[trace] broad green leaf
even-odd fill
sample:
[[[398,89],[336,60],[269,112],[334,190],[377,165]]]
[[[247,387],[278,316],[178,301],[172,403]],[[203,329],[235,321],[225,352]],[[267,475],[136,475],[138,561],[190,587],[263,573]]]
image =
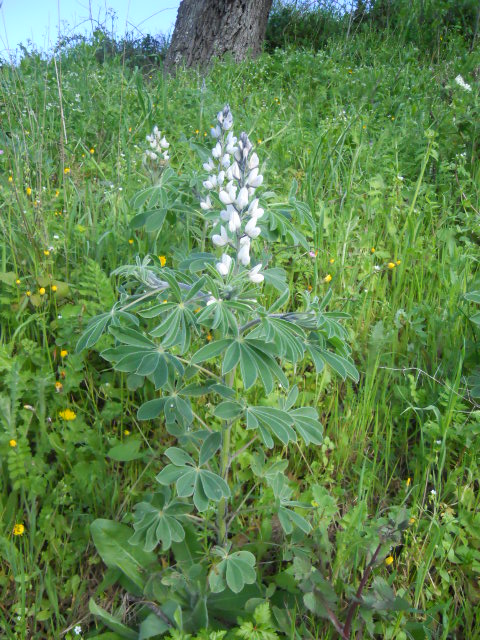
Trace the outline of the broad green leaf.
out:
[[[129,543],[129,539],[131,535],[131,529],[126,525],[113,521],[102,519],[97,519],[89,526],[97,551],[107,566],[120,569],[137,587],[144,588],[147,568],[156,562],[155,554],[147,553]]]
[[[140,626],[139,631],[138,640],[147,640],[150,638],[157,637],[158,635],[162,635],[168,631],[171,625],[169,625],[163,620],[153,613],[151,613],[142,622]]]
[[[140,451],[141,441],[136,439],[131,438],[128,441],[115,446],[109,450],[107,456],[112,459],[117,461],[124,462],[135,460],[144,457],[144,453]]]

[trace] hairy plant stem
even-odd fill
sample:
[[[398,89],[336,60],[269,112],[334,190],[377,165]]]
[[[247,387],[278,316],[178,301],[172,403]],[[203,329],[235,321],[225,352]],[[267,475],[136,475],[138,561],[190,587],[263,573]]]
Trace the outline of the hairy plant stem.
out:
[[[231,431],[234,421],[225,421],[222,432],[222,446],[220,456],[220,476],[228,483],[230,455]],[[227,516],[227,498],[222,498],[218,504],[217,521],[218,537],[217,541],[220,546],[224,546],[226,542],[228,533]],[[235,373],[235,367],[227,376],[226,383],[229,388],[233,388]]]

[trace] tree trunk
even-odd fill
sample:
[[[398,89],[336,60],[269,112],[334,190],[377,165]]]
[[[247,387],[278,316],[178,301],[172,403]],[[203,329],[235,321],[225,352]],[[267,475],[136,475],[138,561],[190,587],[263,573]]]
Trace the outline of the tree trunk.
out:
[[[207,65],[213,56],[221,56],[227,52],[231,53],[236,61],[243,60],[249,53],[256,57],[261,51],[272,0],[182,0],[179,8],[174,31],[165,62],[167,70],[171,70],[177,65],[183,63],[188,67]]]

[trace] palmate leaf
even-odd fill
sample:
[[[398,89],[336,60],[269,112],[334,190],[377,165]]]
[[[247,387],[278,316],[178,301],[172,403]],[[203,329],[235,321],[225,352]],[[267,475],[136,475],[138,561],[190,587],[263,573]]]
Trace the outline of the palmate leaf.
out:
[[[248,338],[256,338],[275,345],[277,355],[291,362],[297,362],[303,358],[305,349],[304,343],[306,336],[302,328],[293,323],[281,318],[264,317],[258,327],[248,334]]]
[[[152,497],[152,502],[142,502],[134,506],[134,526],[135,532],[128,541],[134,545],[142,545],[145,551],[153,551],[161,542],[163,551],[168,550],[172,544],[183,541],[185,537],[185,531],[183,525],[183,517],[191,511],[191,506],[175,499],[171,501],[171,491],[166,487]]]
[[[316,410],[310,407],[300,408],[287,411],[283,409],[264,406],[248,406],[246,410],[246,417],[247,429],[258,429],[261,438],[266,447],[272,448],[274,444],[272,434],[285,445],[292,441],[297,442],[297,434],[308,444],[322,444],[323,427],[319,421]]]
[[[165,419],[167,425],[177,424],[184,428],[188,427],[193,421],[193,412],[191,406],[190,400],[181,397],[177,394],[162,396],[164,397],[148,401],[140,406],[137,413],[138,420],[148,420],[156,418],[163,412]]]
[[[210,587],[213,593],[219,593],[225,590],[227,586],[233,593],[240,593],[246,584],[252,584],[256,581],[255,560],[255,556],[251,553],[247,551],[240,551],[229,554],[225,549],[216,546],[213,551],[223,559],[218,564],[214,564],[209,574],[209,581]]]
[[[217,502],[223,498],[230,498],[230,490],[224,479],[209,470],[198,467],[187,453],[177,447],[171,447],[164,452],[173,463],[168,465],[156,476],[156,480],[165,487],[175,482],[178,497],[193,497],[193,501],[198,511],[203,511],[208,508],[209,500]],[[210,452],[214,445],[220,445],[217,437],[215,442],[210,443],[206,446],[210,451],[204,451],[203,457],[209,459],[208,454],[216,451]]]
[[[122,345],[105,350],[101,353],[102,357],[111,362],[116,370],[151,378],[157,389],[164,387],[169,379],[173,378],[175,370],[181,375],[183,371],[183,366],[176,356],[164,352],[162,348],[135,329],[116,326],[108,329]]]

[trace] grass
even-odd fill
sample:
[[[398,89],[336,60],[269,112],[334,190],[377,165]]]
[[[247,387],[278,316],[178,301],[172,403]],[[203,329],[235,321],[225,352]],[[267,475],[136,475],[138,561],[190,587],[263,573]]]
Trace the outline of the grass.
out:
[[[362,374],[359,385],[344,382],[327,372],[317,377],[307,363],[296,372],[304,403],[319,407],[327,438],[320,451],[303,448],[289,465],[302,493],[313,480],[327,487],[340,508],[336,528],[342,530],[330,568],[332,579],[347,583],[358,578],[359,565],[348,539],[347,518],[373,522],[391,506],[406,504],[414,520],[391,567],[378,569],[420,612],[411,616],[427,620],[434,638],[480,638],[478,617],[480,556],[478,464],[479,413],[471,379],[479,362],[476,307],[462,298],[467,291],[479,290],[479,130],[478,53],[467,54],[452,36],[435,62],[390,38],[360,35],[348,42],[333,40],[322,52],[282,51],[242,64],[218,63],[205,77],[181,70],[174,79],[127,67],[120,56],[98,64],[91,44],[79,44],[51,61],[31,54],[17,66],[4,65],[0,72],[1,157],[0,390],[0,550],[0,624],[7,638],[73,637],[73,626],[81,624],[86,637],[95,637],[96,622],[88,614],[88,596],[105,591],[112,607],[122,595],[103,581],[103,565],[90,540],[89,525],[97,516],[122,519],[152,480],[165,445],[157,425],[136,422],[136,409],[149,392],[128,389],[126,378],[109,370],[96,349],[76,356],[75,344],[89,317],[110,308],[117,296],[110,272],[152,250],[173,265],[199,241],[195,223],[172,218],[156,238],[130,228],[133,196],[149,180],[140,161],[145,137],[156,123],[172,144],[172,166],[181,174],[203,175],[196,151],[205,146],[213,115],[228,101],[238,124],[256,141],[267,189],[275,192],[275,203],[286,203],[294,190],[314,216],[317,231],[309,239],[315,259],[299,246],[276,254],[275,262],[286,269],[294,295],[323,295],[329,287],[323,280],[329,273],[337,307],[351,315],[348,325],[355,361]],[[111,447],[134,436],[151,455],[149,462],[118,463],[107,456]],[[403,638],[400,612],[397,625],[375,630],[380,637]],[[319,638],[334,637],[326,622],[317,620],[312,631]],[[77,414],[74,422],[60,420],[58,412],[69,408]],[[473,88],[464,92],[453,80],[459,72]],[[26,526],[23,536],[11,535],[15,522]]]

